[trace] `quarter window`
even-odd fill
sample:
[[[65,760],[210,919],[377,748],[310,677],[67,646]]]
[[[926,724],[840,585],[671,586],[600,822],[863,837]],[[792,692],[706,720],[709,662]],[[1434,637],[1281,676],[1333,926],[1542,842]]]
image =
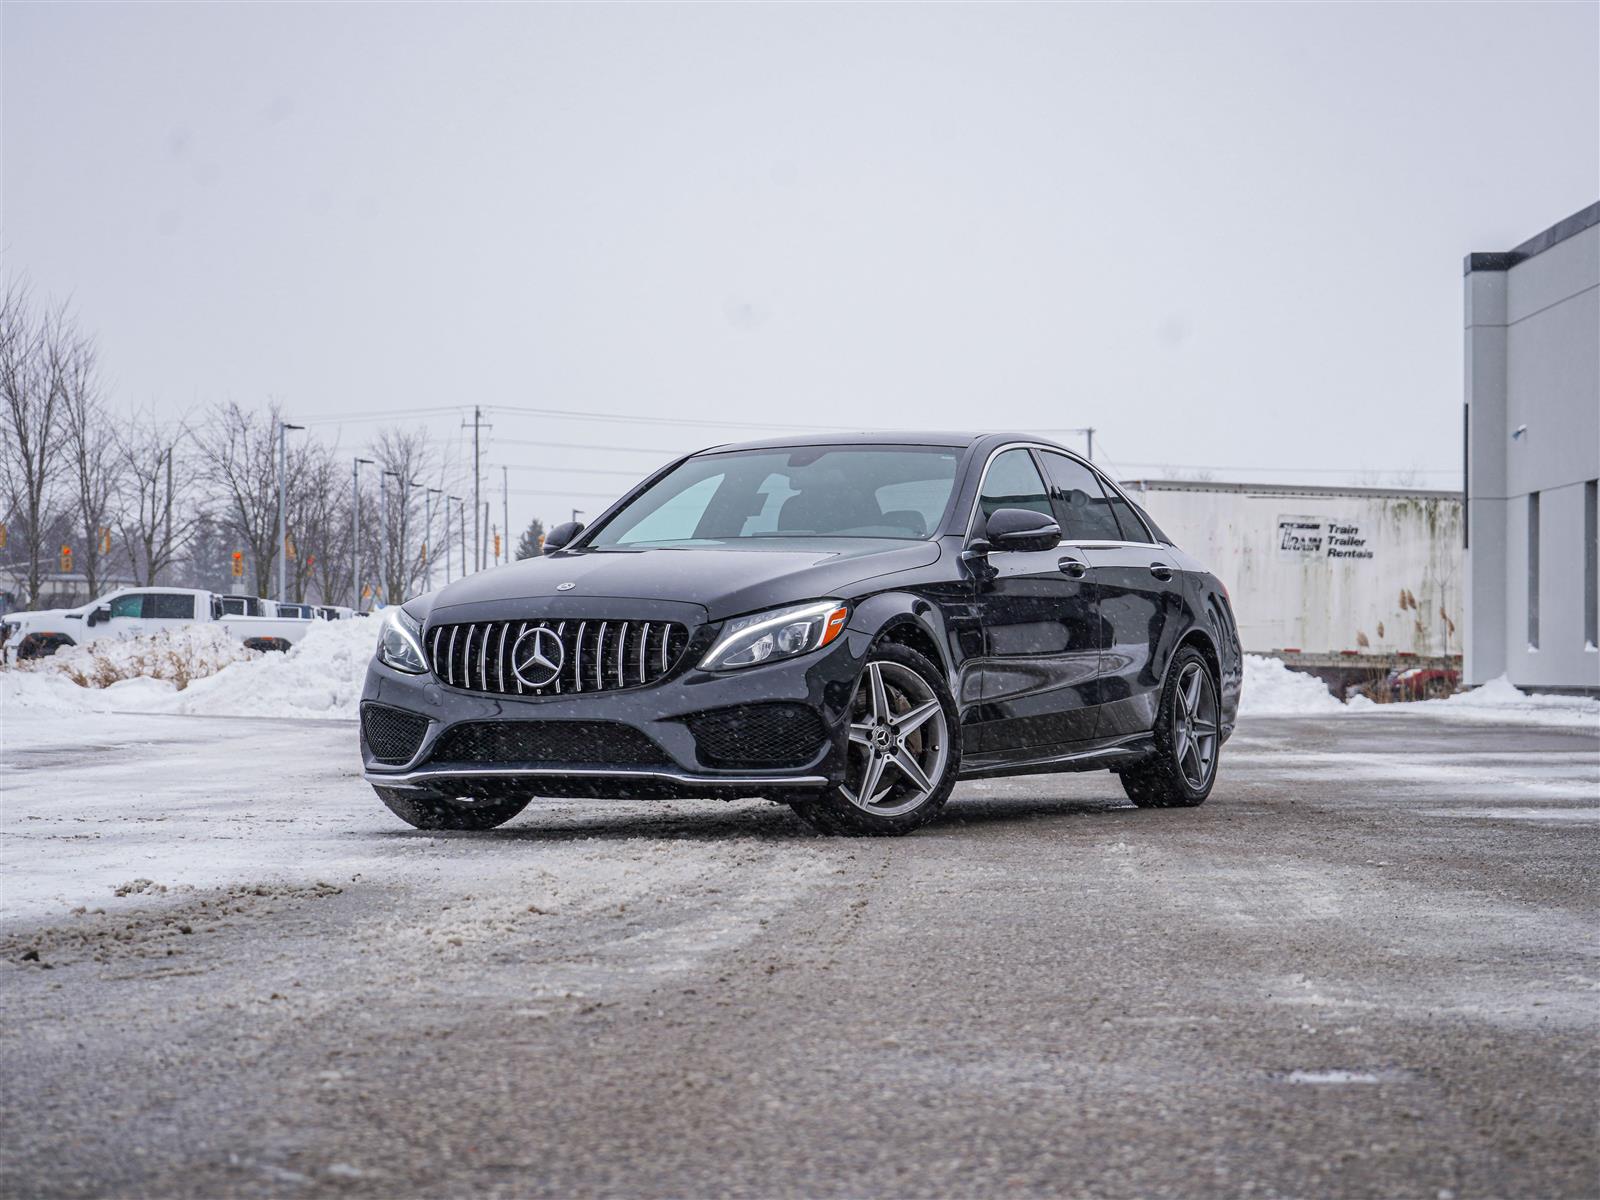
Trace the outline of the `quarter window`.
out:
[[[1111,488],[1107,487],[1106,491],[1111,506],[1121,530],[1123,540],[1141,543],[1153,543],[1154,539],[1146,526],[1130,504]]]
[[[1123,538],[1115,515],[1098,478],[1088,467],[1064,455],[1045,451],[1043,456],[1065,541],[1117,541]]]
[[[1029,452],[1021,447],[1002,452],[991,462],[984,480],[980,503],[985,522],[1000,508],[1013,508],[1036,511],[1054,520],[1056,516],[1042,480]]]

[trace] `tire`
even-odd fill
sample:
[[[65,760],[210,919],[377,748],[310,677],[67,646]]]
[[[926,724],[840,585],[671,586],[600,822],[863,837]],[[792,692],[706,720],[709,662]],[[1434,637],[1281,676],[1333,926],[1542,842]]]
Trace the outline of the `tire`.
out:
[[[921,654],[901,645],[883,644],[869,653],[852,703],[847,748],[847,782],[818,793],[794,794],[784,797],[797,814],[821,833],[838,836],[897,836],[909,833],[935,818],[947,800],[959,770],[961,755],[959,723],[955,704],[940,670]]]
[[[494,828],[517,816],[529,803],[529,798],[510,798],[495,800],[459,800],[436,793],[418,792],[375,786],[374,790],[382,802],[394,813],[415,828],[429,830],[485,830]]]
[[[1183,647],[1173,660],[1161,695],[1154,735],[1158,751],[1148,759],[1121,772],[1122,785],[1129,799],[1139,808],[1198,807],[1207,799],[1215,783],[1221,752],[1220,707],[1218,683],[1206,658],[1192,647]],[[1198,715],[1190,715],[1191,701]]]

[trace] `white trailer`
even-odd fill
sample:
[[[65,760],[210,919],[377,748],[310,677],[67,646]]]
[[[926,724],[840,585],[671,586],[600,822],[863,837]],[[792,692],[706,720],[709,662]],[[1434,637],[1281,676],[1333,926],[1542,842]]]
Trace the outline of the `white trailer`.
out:
[[[1299,667],[1369,670],[1422,663],[1456,667],[1461,653],[1464,594],[1462,507],[1458,492],[1351,487],[1216,483],[1204,481],[1133,480],[1123,485],[1177,544],[1207,564],[1229,590],[1245,652],[1277,656]]]

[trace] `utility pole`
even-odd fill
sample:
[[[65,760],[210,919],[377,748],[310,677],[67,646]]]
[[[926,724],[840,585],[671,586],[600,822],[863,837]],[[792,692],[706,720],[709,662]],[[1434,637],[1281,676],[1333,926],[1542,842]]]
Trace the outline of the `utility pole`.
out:
[[[468,574],[467,563],[467,552],[466,529],[464,506],[464,498],[456,497],[450,497],[457,500],[461,562],[461,573],[464,578]]]
[[[1086,435],[1087,447],[1086,456],[1089,460],[1093,460],[1094,454],[1094,435],[1096,431],[1094,427],[1088,427],[1083,431]]]
[[[571,511],[571,519],[574,523],[577,522],[578,518],[584,510],[579,510],[574,507]]]
[[[169,556],[172,552],[173,473],[172,455],[174,449],[169,445],[166,452],[166,502],[164,520],[164,553]],[[150,570],[150,581],[152,585],[157,582],[152,564],[146,563]]]
[[[510,535],[508,489],[508,468],[502,465],[502,487],[503,525],[506,541],[506,551],[505,562],[511,562]]]
[[[353,486],[352,573],[352,609],[359,611],[361,607],[360,566],[361,509],[360,500],[360,468],[362,464],[373,465],[373,460],[357,457],[353,461]]]
[[[479,555],[480,569],[488,568],[489,563],[489,545],[490,529],[489,525],[490,503],[487,499],[481,503],[481,543],[478,549]]]
[[[487,523],[487,517],[483,510],[483,502],[481,496],[481,429],[493,427],[482,422],[482,407],[474,405],[471,425],[473,432],[473,494],[474,510],[473,533],[475,569],[482,569],[486,562],[485,545],[482,532]],[[463,538],[466,531],[463,526]],[[462,427],[467,427],[464,421]]]
[[[278,543],[279,577],[278,600],[281,604],[287,600],[287,552],[286,503],[286,433],[291,430],[299,431],[305,427],[279,421],[278,483]]]

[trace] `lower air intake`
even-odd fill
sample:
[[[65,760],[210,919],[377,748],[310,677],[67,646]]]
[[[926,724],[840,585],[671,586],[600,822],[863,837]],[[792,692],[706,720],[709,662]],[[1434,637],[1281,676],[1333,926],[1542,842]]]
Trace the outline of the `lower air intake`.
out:
[[[710,767],[765,769],[805,766],[816,756],[828,734],[820,715],[806,704],[771,703],[709,711],[690,717],[687,722],[694,737],[700,760]]]
[[[588,721],[510,721],[502,722],[467,722],[450,727],[438,740],[430,757],[434,763],[569,764],[637,766],[669,765],[666,755],[649,737],[630,726],[614,722]]]
[[[362,729],[375,761],[388,764],[405,764],[414,757],[428,729],[428,718],[419,714],[382,704],[368,702],[361,705]]]

